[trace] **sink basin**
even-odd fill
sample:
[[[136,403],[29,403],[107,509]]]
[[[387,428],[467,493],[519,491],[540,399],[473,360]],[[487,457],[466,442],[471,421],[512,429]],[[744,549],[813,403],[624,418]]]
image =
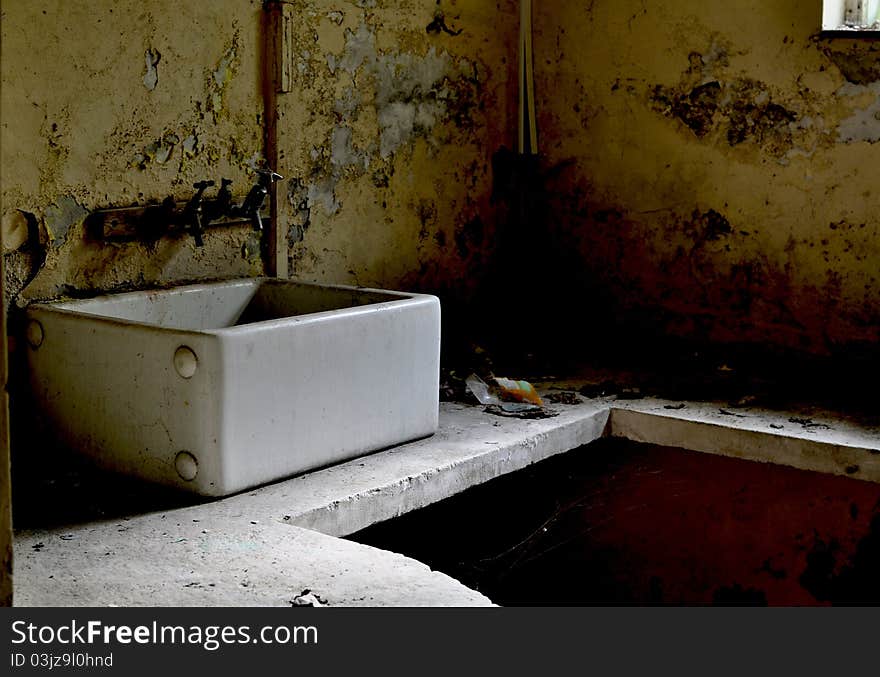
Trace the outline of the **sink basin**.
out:
[[[95,459],[103,467],[209,496],[220,496],[435,433],[438,423],[440,304],[435,296],[260,278],[255,278],[28,306],[27,333],[31,385],[38,409],[66,445]]]

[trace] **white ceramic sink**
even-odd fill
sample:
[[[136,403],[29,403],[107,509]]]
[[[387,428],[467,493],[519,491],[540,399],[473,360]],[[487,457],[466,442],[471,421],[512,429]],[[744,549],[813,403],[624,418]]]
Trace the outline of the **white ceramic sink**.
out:
[[[219,496],[435,433],[438,423],[440,304],[434,296],[259,278],[181,287],[170,290],[123,293],[86,300],[30,305],[27,334],[32,389],[38,406],[65,444],[94,458],[101,466],[206,495]]]

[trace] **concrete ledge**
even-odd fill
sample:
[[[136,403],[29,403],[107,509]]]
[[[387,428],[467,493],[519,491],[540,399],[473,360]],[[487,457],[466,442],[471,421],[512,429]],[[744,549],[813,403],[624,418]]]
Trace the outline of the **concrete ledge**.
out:
[[[478,406],[442,403],[440,431],[434,436],[218,501],[126,520],[16,534],[16,602],[22,605],[284,605],[307,587],[333,605],[483,605],[490,600],[413,560],[335,538],[447,498],[473,486],[609,435],[634,440],[832,473],[880,482],[880,429],[868,428],[831,414],[744,409],[728,410],[717,403],[676,403],[651,399],[620,401],[607,398],[556,406],[556,418],[525,420],[488,415]]]
[[[787,417],[775,415],[779,422],[772,424],[796,429],[783,434],[782,428],[766,431],[744,422],[724,423],[705,417],[663,415],[653,411],[616,407],[612,409],[610,430],[613,437],[756,461],[772,463],[803,469],[880,482],[880,438],[870,439],[864,434],[841,435],[839,431],[823,429],[810,437],[809,429],[791,425]],[[774,416],[763,413],[760,426],[774,420]]]
[[[94,524],[72,530],[17,534],[15,545],[15,606],[290,606],[307,590],[328,606],[488,606],[492,603],[481,594],[411,558],[299,528],[251,519],[246,514],[230,521],[228,516],[210,516],[205,509],[185,509],[166,514],[144,516],[125,521]]]
[[[604,402],[569,408],[553,419],[525,420],[488,415],[479,407],[444,403],[441,407],[441,428],[435,436],[361,458],[228,499],[216,508],[231,511],[243,510],[335,536],[348,535],[376,523],[431,504],[489,480],[596,440],[605,434],[609,418],[609,407]]]

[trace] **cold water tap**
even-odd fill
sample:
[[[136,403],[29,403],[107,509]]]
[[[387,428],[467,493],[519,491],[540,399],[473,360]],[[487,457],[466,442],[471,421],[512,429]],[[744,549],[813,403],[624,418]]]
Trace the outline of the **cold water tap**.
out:
[[[263,226],[260,211],[273,182],[282,179],[284,177],[270,169],[268,170],[255,170],[259,173],[259,178],[257,182],[251,189],[238,211],[243,216],[252,220],[254,229],[258,231],[263,231]]]

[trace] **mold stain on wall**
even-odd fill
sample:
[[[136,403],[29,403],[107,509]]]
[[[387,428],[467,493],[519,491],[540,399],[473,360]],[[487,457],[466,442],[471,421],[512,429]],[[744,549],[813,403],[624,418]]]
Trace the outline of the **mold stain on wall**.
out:
[[[870,350],[880,341],[880,225],[878,218],[876,166],[880,166],[880,75],[876,42],[819,38],[817,13],[791,0],[740,3],[646,0],[629,9],[598,0],[585,4],[550,2],[536,14],[536,63],[539,117],[546,166],[561,168],[546,185],[551,211],[541,230],[552,242],[578,293],[606,299],[606,312],[630,326],[704,342],[759,344],[817,354]]]

